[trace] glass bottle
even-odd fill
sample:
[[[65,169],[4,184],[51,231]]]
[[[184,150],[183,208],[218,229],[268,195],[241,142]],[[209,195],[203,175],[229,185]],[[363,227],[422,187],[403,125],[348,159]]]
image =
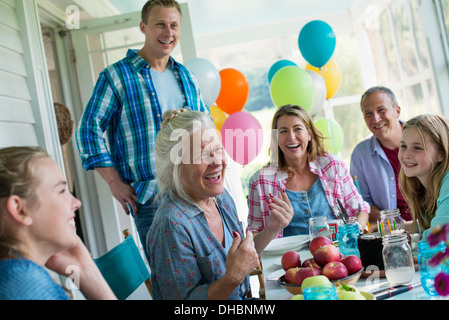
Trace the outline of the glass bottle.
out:
[[[336,289],[336,287],[332,284],[329,284],[325,285],[313,285],[308,287],[304,289],[302,293],[304,298],[304,300],[338,300],[338,295]]]
[[[340,253],[346,256],[351,255],[357,255],[360,259],[360,252],[358,248],[358,237],[360,233],[357,224],[348,224],[340,226],[338,230],[337,236]]]
[[[428,261],[438,253],[443,252],[446,248],[446,244],[443,242],[434,247],[430,247],[426,240],[421,240],[418,244],[418,263],[422,286],[426,293],[432,296],[438,295],[435,289],[434,284],[434,279],[437,274],[442,271],[442,265],[434,266],[429,266]]]
[[[412,281],[414,277],[415,271],[411,247],[409,246],[407,236],[404,232],[400,234],[388,234],[383,237],[383,248],[382,252],[386,278],[392,284],[403,284]]]
[[[327,237],[332,240],[332,238],[329,226],[327,222],[327,218],[323,216],[319,217],[313,217],[309,219],[309,230],[310,240],[319,236],[323,236]]]
[[[380,213],[381,223],[380,221],[379,231],[381,232],[382,236],[384,235],[398,233],[402,232],[402,230],[405,230],[403,218],[400,216],[400,212],[399,209],[393,209],[391,210],[382,210]]]

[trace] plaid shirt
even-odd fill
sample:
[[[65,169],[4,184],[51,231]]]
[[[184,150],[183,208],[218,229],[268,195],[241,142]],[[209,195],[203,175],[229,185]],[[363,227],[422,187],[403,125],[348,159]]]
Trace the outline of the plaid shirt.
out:
[[[320,157],[315,161],[309,162],[309,167],[312,173],[318,175],[321,182],[327,199],[331,207],[337,204],[337,199],[341,200],[349,216],[353,216],[357,214],[358,210],[358,204],[361,203],[361,211],[370,212],[370,207],[368,203],[364,201],[358,192],[348,171],[344,162],[328,154]],[[262,231],[268,225],[270,213],[267,202],[268,194],[277,195],[280,190],[285,190],[285,184],[288,176],[286,172],[279,171],[275,168],[267,166],[261,169],[251,177],[249,184],[249,194],[248,201],[249,205],[248,226],[248,230],[258,232]],[[280,232],[276,238],[282,237],[282,232]]]
[[[155,147],[156,137],[162,122],[162,112],[151,76],[150,65],[138,55],[136,50],[128,50],[127,56],[123,59],[105,69],[100,74],[88,104],[85,109],[76,134],[76,138],[84,169],[88,170],[100,167],[115,167],[123,181],[129,184],[136,190],[138,201],[143,204],[156,193],[156,180]],[[170,61],[184,97],[184,106],[197,111],[210,112],[202,100],[199,87],[188,69],[170,57]],[[104,135],[105,131],[107,136],[107,143]]]

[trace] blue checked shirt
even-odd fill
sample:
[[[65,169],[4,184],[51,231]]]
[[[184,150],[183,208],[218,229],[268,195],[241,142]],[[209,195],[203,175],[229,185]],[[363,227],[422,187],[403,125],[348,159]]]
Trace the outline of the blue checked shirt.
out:
[[[115,167],[123,181],[131,185],[136,190],[138,202],[143,204],[156,193],[156,157],[154,152],[157,132],[158,134],[162,121],[162,111],[152,79],[149,64],[137,54],[137,50],[128,50],[127,56],[123,59],[103,70],[100,74],[90,99],[85,109],[76,133],[76,138],[84,169],[89,170],[99,167]],[[184,106],[192,110],[205,112],[209,115],[209,110],[203,102],[199,88],[191,73],[187,68],[170,57],[170,62],[183,94]]]

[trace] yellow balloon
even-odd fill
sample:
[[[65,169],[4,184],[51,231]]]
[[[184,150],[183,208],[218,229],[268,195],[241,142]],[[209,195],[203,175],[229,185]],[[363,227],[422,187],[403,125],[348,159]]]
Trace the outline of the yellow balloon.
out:
[[[227,117],[226,113],[222,110],[215,104],[209,108],[210,112],[210,114],[216,127],[216,129],[220,131],[223,124]]]
[[[326,99],[329,99],[334,96],[340,87],[342,78],[342,74],[340,69],[336,62],[331,58],[328,63],[321,68],[317,68],[307,63],[306,69],[314,71],[320,75],[324,78],[327,90],[327,94]]]

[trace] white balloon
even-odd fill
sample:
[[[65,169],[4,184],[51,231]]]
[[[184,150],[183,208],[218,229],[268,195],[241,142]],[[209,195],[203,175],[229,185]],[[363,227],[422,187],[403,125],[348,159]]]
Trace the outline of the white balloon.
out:
[[[213,105],[218,97],[221,87],[221,78],[219,73],[212,63],[205,59],[201,58],[193,58],[185,63],[184,65],[193,72],[197,79],[199,84],[203,99],[204,103],[209,107]]]
[[[326,100],[327,92],[327,90],[324,78],[313,70],[306,70],[311,77],[314,85],[315,90],[315,94],[314,101],[309,113],[313,117],[317,115],[322,109]]]

